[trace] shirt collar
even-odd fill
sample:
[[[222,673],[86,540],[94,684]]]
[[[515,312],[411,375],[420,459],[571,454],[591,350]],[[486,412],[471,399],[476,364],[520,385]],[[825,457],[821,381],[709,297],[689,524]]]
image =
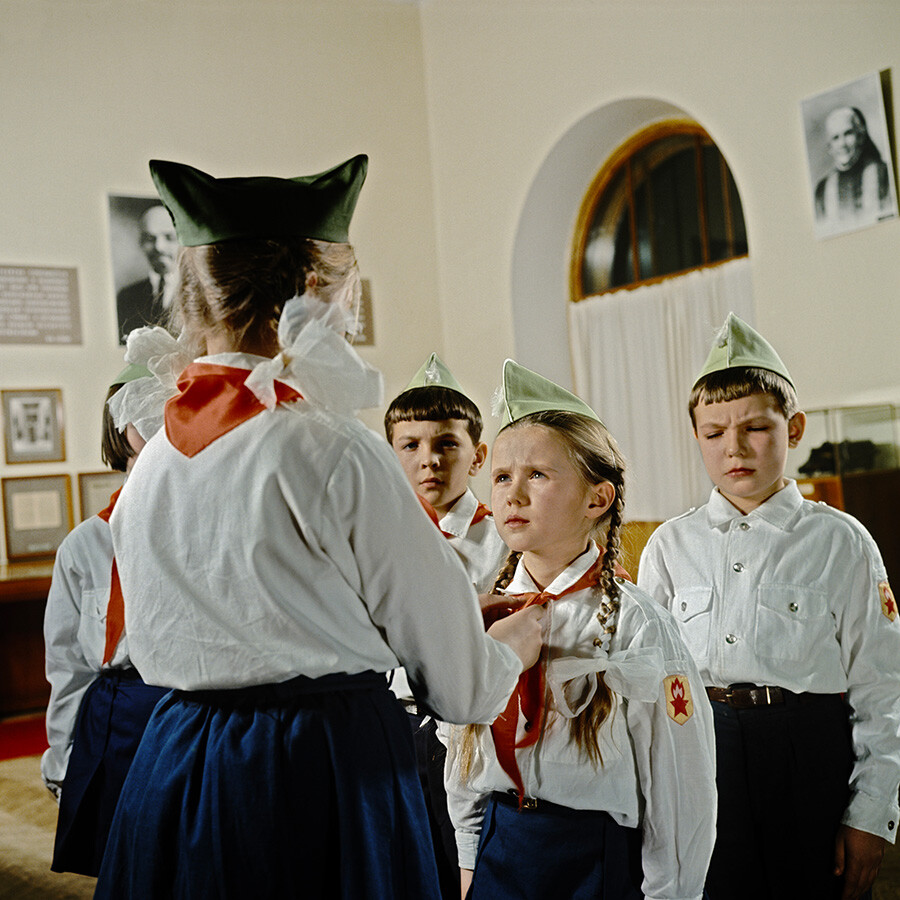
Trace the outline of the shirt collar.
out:
[[[225,352],[217,354],[198,357],[195,361],[197,363],[231,367],[252,370],[257,363],[267,358],[258,355],[236,352]]]
[[[599,548],[594,541],[590,541],[586,550],[578,557],[543,590],[549,593],[558,595],[574,584],[594,565],[600,554]],[[520,557],[514,577],[503,593],[516,594],[540,591],[526,569],[522,559]]]
[[[784,531],[802,506],[803,498],[794,479],[786,479],[786,486],[771,496],[758,507],[745,516],[728,501],[715,487],[712,491],[707,508],[708,519],[711,527],[724,528],[734,520],[740,518],[752,519],[758,518]]]
[[[465,536],[470,526],[478,507],[478,501],[471,489],[467,489],[465,493],[459,497],[452,507],[440,520],[440,529],[447,534],[457,537]]]

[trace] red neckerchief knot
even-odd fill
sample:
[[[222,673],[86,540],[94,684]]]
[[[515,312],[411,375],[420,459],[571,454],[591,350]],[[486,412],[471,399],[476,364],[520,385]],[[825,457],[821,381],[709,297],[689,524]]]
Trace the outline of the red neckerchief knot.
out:
[[[537,663],[521,674],[504,711],[490,727],[498,763],[516,787],[520,810],[524,799],[524,786],[516,758],[516,749],[532,746],[536,743],[544,726],[546,714],[545,694],[546,672],[546,655],[542,647],[541,656]],[[543,591],[539,593],[532,592],[509,596],[509,602],[494,604],[483,609],[483,614],[490,623],[511,613],[528,607],[558,600],[572,593],[593,587],[598,583],[601,569],[600,558],[573,585],[558,594]],[[525,735],[520,741],[515,742],[520,711],[525,720]]]
[[[165,430],[171,444],[185,456],[192,457],[224,434],[263,411],[265,407],[245,384],[249,372],[245,369],[204,363],[191,363],[182,373],[177,383],[180,393],[168,400],[165,409]],[[302,395],[285,383],[276,381],[274,386],[278,404],[302,399]]]

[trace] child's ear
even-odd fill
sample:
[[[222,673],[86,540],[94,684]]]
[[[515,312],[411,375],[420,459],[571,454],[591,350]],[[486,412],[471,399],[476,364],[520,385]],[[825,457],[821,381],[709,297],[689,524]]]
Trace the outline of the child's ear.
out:
[[[805,430],[806,420],[805,412],[799,411],[788,420],[788,425],[789,447],[793,448],[797,446],[803,435]]]
[[[616,498],[616,491],[614,486],[609,482],[605,481],[595,485],[591,486],[589,490],[589,495],[588,518],[598,519],[602,517],[613,504]]]
[[[480,442],[475,447],[475,453],[473,461],[468,472],[469,476],[475,476],[480,470],[484,464],[487,458],[488,448],[486,443]]]

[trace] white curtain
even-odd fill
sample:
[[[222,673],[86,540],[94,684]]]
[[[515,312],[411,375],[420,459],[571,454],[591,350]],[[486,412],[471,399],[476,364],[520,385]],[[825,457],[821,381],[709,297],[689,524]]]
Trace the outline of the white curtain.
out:
[[[705,360],[714,337],[730,310],[752,325],[754,318],[749,259],[743,258],[650,285],[569,304],[569,332],[576,391],[592,406],[612,433],[627,460],[626,519],[632,521],[662,521],[704,502],[712,488],[701,462],[686,410],[692,382]]]

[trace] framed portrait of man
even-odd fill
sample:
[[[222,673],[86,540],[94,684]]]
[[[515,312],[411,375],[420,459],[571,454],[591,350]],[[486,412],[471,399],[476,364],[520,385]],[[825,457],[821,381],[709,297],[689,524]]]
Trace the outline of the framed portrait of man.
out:
[[[801,103],[816,237],[822,238],[849,232],[897,217],[898,209],[894,169],[888,133],[881,76],[876,72],[808,98]]]
[[[116,302],[119,342],[124,345],[127,334],[135,328],[147,325],[166,325],[175,285],[175,266],[178,244],[174,227],[168,212],[158,198],[119,195],[109,194],[109,206],[111,255]]]

